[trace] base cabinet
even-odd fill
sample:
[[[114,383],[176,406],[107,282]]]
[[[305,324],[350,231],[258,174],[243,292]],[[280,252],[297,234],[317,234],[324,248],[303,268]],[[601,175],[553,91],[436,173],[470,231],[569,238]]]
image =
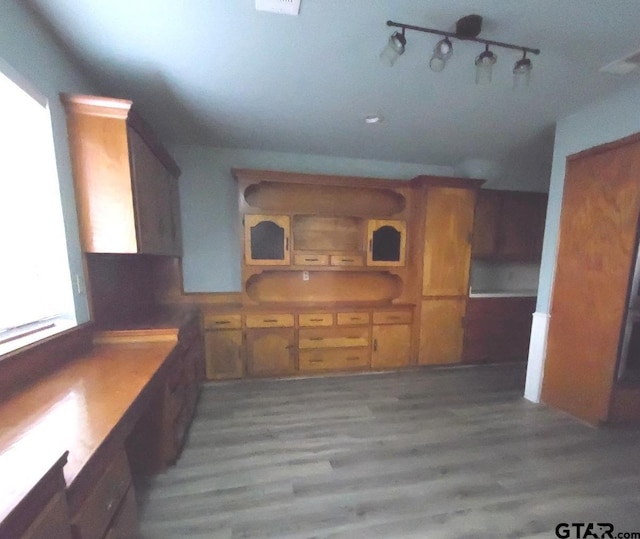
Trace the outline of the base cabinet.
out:
[[[206,374],[208,379],[228,379],[241,378],[243,375],[243,360],[242,356],[243,346],[243,336],[241,328],[232,330],[227,330],[205,331],[206,360]]]
[[[374,325],[372,331],[372,356],[371,365],[373,369],[385,369],[401,367],[408,365],[410,357],[411,337],[411,325]]]
[[[291,375],[295,369],[295,330],[291,328],[260,328],[258,329],[248,329],[246,333],[246,354],[248,374],[255,376]]]
[[[462,355],[463,339],[463,324],[465,309],[465,299],[432,299],[434,300],[423,300],[421,310],[421,323],[420,342],[419,365],[429,365],[459,363]]]

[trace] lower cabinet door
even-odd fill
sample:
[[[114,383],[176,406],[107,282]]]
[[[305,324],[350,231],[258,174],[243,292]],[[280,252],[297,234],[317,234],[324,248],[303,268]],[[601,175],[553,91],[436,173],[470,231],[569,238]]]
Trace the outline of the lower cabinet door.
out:
[[[295,333],[293,328],[266,328],[262,329],[247,329],[246,348],[247,369],[249,374],[255,376],[285,375],[293,373],[295,369]]]
[[[374,369],[383,369],[400,367],[405,366],[409,363],[411,344],[411,326],[407,325],[373,325],[372,353],[371,366]]]
[[[236,330],[218,330],[205,332],[206,360],[206,375],[208,379],[224,379],[241,378],[243,374],[242,349],[242,330],[238,329]]]
[[[129,539],[139,537],[139,532],[136,501],[133,485],[131,486],[124,498],[117,512],[112,521],[104,539]]]
[[[465,309],[465,299],[432,299],[422,301],[420,329],[419,365],[449,364],[461,362],[463,342],[463,320]]]

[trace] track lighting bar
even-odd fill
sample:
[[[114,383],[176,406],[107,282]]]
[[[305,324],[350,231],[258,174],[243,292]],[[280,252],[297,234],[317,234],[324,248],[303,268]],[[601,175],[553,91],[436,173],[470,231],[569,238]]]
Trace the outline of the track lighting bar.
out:
[[[461,35],[454,32],[450,32],[407,24],[392,21],[388,20],[386,24],[390,27],[394,27],[402,29],[404,35],[404,30],[410,30],[433,34],[456,39],[475,42],[493,46],[526,52],[537,55],[540,54],[540,49],[532,48],[508,43],[485,39],[477,37]]]

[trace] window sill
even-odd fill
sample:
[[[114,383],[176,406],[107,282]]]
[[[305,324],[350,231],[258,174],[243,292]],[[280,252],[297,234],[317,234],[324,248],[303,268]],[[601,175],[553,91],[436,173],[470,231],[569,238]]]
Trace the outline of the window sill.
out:
[[[13,338],[4,342],[0,343],[0,362],[6,356],[28,346],[38,343],[65,331],[77,326],[76,321],[65,317],[59,317],[49,321],[52,325],[42,329],[33,331],[19,337]]]

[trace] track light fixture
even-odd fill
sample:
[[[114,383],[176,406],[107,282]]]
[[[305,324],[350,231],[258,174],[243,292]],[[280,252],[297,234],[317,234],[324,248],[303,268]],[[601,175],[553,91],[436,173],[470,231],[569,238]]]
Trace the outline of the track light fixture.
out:
[[[522,51],[523,57],[515,63],[513,70],[514,80],[514,87],[526,86],[529,82],[532,68],[532,61],[526,57],[527,53],[538,55],[541,50],[519,45],[485,39],[477,37],[481,31],[482,23],[482,16],[471,14],[456,21],[456,32],[451,32],[428,28],[390,21],[385,24],[390,27],[400,28],[402,32],[394,31],[380,57],[385,64],[392,66],[400,55],[404,53],[406,46],[405,30],[410,30],[438,35],[443,37],[436,45],[429,63],[431,70],[438,72],[442,71],[453,54],[453,46],[451,39],[475,42],[485,45],[485,50],[476,57],[475,62],[476,72],[475,76],[476,84],[487,84],[491,82],[493,66],[497,61],[497,55],[489,49],[489,46]]]
[[[445,37],[437,43],[434,49],[434,52],[429,64],[431,69],[436,72],[440,72],[445,68],[447,60],[453,55],[453,46],[449,38]]]
[[[405,51],[406,41],[404,28],[402,28],[402,32],[394,32],[390,37],[387,44],[380,55],[380,60],[389,67],[393,66],[396,61]]]

